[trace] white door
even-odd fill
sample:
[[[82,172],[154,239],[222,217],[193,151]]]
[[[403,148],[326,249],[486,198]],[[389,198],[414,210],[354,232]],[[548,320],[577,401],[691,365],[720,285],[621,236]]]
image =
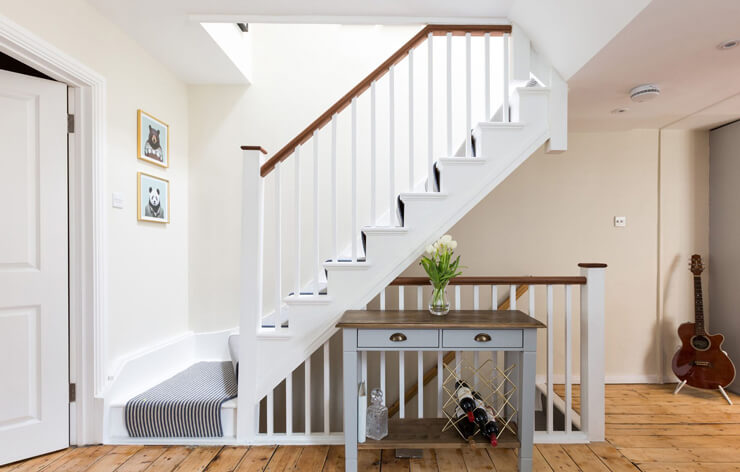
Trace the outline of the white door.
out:
[[[67,88],[64,84],[0,70],[0,465],[67,447],[69,443],[68,336],[68,244],[67,211]]]

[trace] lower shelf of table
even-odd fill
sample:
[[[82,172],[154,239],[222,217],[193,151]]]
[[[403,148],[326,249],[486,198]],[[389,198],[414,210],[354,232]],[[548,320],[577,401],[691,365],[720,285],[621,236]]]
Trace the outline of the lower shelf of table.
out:
[[[425,418],[423,419],[393,419],[389,421],[389,434],[383,440],[373,440],[368,438],[365,443],[358,443],[358,449],[424,449],[459,448],[470,447],[479,448],[492,447],[480,434],[474,436],[474,441],[470,442],[463,440],[455,429],[451,428],[446,431],[441,431],[447,422],[446,418]],[[519,448],[520,444],[515,434],[506,429],[498,439],[498,448]],[[516,431],[516,426],[512,424],[514,430]]]

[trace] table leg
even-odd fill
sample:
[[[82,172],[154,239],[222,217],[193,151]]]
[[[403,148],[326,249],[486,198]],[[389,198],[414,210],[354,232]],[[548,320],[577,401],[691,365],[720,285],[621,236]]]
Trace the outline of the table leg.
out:
[[[531,351],[525,351],[520,353],[519,374],[519,387],[518,394],[519,416],[518,429],[520,445],[519,454],[519,472],[531,472],[532,468],[534,421],[534,405],[536,373],[536,353]]]
[[[345,459],[345,468],[346,472],[357,472],[358,462],[357,448],[358,398],[358,356],[356,350],[345,350],[343,354],[344,412]]]

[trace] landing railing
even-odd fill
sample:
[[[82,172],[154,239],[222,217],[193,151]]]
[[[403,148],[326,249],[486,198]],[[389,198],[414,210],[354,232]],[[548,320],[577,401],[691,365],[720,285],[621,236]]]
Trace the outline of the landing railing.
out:
[[[579,264],[581,274],[577,276],[537,277],[459,277],[451,281],[453,309],[519,309],[547,324],[538,345],[538,397],[545,397],[540,406],[544,419],[535,429],[535,443],[584,443],[604,440],[604,296],[605,264]],[[331,394],[336,391],[341,399],[341,357],[337,356],[333,364],[331,353],[333,343],[337,353],[342,352],[339,337],[327,342],[263,399],[260,408],[261,428],[256,442],[275,444],[341,443],[342,410]],[[475,369],[490,359],[492,365],[504,370],[504,356],[457,352],[368,352],[361,353],[361,377],[369,389],[378,387],[385,393],[391,417],[441,417],[442,383],[445,365],[453,366],[466,355]],[[398,277],[367,306],[376,309],[424,309],[430,295],[428,279],[423,277]],[[580,384],[580,409],[574,409],[573,384]],[[564,383],[564,395],[560,396],[554,391],[554,385]],[[576,356],[580,357],[578,377],[573,374]],[[302,388],[294,383],[294,376],[303,382]],[[301,411],[301,418],[296,418],[294,411]],[[556,343],[556,333],[562,341]]]
[[[260,163],[248,152],[244,172],[245,206],[258,209],[243,217],[259,229],[252,235],[257,249],[249,260],[260,293],[252,300],[259,301],[257,329],[267,326],[277,334],[290,322],[284,303],[285,297],[318,298],[326,292],[323,262],[328,261],[354,263],[364,260],[361,232],[363,226],[401,226],[397,212],[397,196],[402,192],[436,192],[434,161],[440,157],[457,155],[474,157],[471,129],[479,122],[495,120],[509,122],[509,43],[510,25],[429,25],[424,28],[276,153]],[[255,151],[261,148],[243,147],[245,151]],[[270,313],[268,321],[261,318]]]

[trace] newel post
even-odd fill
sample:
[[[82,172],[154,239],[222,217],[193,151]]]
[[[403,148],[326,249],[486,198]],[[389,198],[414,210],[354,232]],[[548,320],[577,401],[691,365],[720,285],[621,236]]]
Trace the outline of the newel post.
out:
[[[605,376],[604,372],[605,344],[605,272],[607,265],[602,263],[579,263],[581,275],[587,278],[587,285],[581,289],[581,344],[580,348],[581,356],[581,426],[591,442],[604,441],[605,433]]]
[[[237,423],[237,440],[241,443],[249,443],[253,441],[257,432],[258,422],[258,405],[255,388],[256,384],[257,367],[260,360],[257,350],[257,330],[260,326],[262,310],[263,198],[263,180],[259,173],[262,162],[262,155],[267,153],[259,146],[242,146],[243,155],[242,190],[242,230],[240,268],[241,277],[240,294],[240,340]]]

